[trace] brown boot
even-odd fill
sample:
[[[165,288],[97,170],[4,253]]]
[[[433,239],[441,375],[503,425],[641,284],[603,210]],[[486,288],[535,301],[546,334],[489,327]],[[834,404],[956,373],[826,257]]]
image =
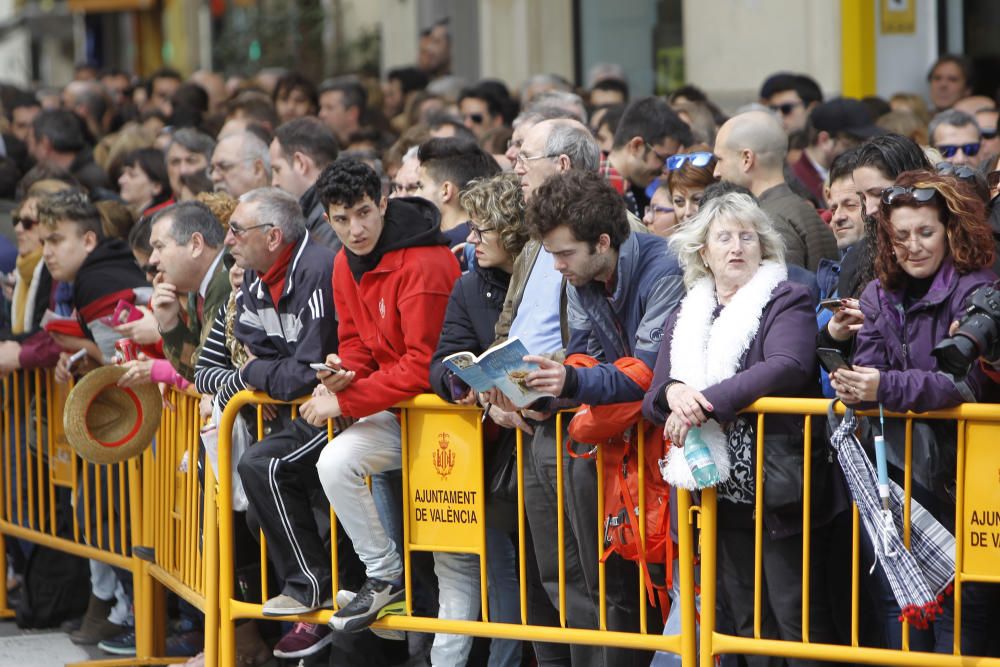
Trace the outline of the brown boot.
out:
[[[73,643],[80,645],[94,645],[106,639],[118,636],[125,630],[124,626],[112,623],[107,618],[114,605],[114,599],[108,601],[102,600],[91,594],[86,612],[83,618],[83,622],[78,630],[70,634],[70,638]]]

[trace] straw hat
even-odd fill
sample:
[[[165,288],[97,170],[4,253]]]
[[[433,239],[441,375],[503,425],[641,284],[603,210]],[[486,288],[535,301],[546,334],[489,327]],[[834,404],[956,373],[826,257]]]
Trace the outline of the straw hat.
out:
[[[153,384],[145,384],[130,388],[120,388],[116,384],[126,371],[120,366],[104,366],[86,374],[73,388],[67,398],[63,417],[65,434],[70,444],[83,459],[100,464],[115,463],[138,455],[150,444],[159,425],[163,404],[159,389]]]

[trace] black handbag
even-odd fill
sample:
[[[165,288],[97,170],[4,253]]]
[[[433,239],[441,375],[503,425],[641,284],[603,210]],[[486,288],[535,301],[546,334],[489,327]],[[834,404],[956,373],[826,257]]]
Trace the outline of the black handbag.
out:
[[[502,429],[498,438],[487,444],[488,450],[485,457],[485,480],[487,497],[495,500],[516,501],[518,483],[516,445],[516,432],[512,429]]]

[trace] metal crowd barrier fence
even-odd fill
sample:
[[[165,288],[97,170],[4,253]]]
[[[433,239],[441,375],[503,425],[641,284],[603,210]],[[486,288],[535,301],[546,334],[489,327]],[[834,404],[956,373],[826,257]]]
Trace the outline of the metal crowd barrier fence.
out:
[[[520,624],[489,621],[485,577],[481,577],[482,621],[461,621],[413,616],[410,556],[419,550],[477,554],[481,569],[486,567],[481,414],[476,407],[455,406],[425,394],[398,406],[402,430],[404,558],[408,601],[405,615],[383,617],[375,626],[388,629],[667,651],[680,655],[684,665],[708,667],[725,654],[759,655],[862,664],[911,665],[1000,665],[1000,659],[961,655],[962,589],[970,583],[1000,584],[1000,449],[994,447],[1000,433],[1000,405],[969,404],[933,413],[889,416],[905,418],[904,541],[908,546],[913,457],[912,419],[956,420],[957,464],[955,522],[954,643],[950,655],[912,651],[905,623],[900,651],[861,645],[859,604],[862,575],[859,510],[852,508],[850,640],[843,645],[812,641],[810,626],[810,593],[812,474],[810,465],[803,468],[801,640],[795,641],[762,637],[765,415],[805,415],[803,458],[809,462],[813,419],[824,419],[829,402],[816,399],[764,398],[745,411],[757,414],[754,529],[753,637],[722,633],[716,623],[719,512],[716,490],[703,491],[696,506],[685,491],[677,494],[682,633],[670,637],[638,632],[608,631],[606,622],[604,565],[600,565],[600,621],[598,630],[570,627],[562,604],[558,627],[530,625],[527,616],[525,514],[523,484],[519,484],[517,561],[520,584]],[[65,392],[48,373],[33,371],[4,378],[0,470],[0,537],[13,536],[132,570],[136,586],[137,658],[96,661],[95,665],[160,664],[181,661],[151,657],[162,648],[162,598],[153,582],[159,582],[206,613],[206,664],[235,665],[234,621],[244,618],[263,619],[262,604],[267,597],[266,542],[261,538],[262,583],[259,602],[240,601],[234,597],[231,432],[237,412],[245,405],[258,405],[257,431],[262,432],[261,405],[279,403],[262,394],[241,392],[228,405],[219,428],[219,471],[217,492],[210,465],[203,465],[204,482],[198,474],[198,398],[191,394],[170,392],[156,443],[138,459],[106,467],[80,462],[59,429]],[[83,503],[68,519],[58,516],[59,494],[103,499],[96,503]],[[464,508],[446,507],[434,499],[455,490],[473,492]],[[562,435],[556,441],[558,504],[564,503]],[[694,566],[700,553],[702,613],[695,613]],[[517,478],[523,483],[526,445],[517,434]],[[130,541],[152,549],[152,563],[130,556]],[[325,624],[333,612],[321,611],[288,619]],[[332,594],[338,589],[336,540],[331,538]],[[636,580],[636,605],[645,613],[645,590],[641,574]],[[595,559],[603,553],[603,525],[594,528]],[[559,554],[560,599],[565,600],[565,559]],[[125,516],[117,522],[104,510],[116,501]],[[564,512],[558,512],[558,542],[565,543]],[[8,616],[5,587],[0,587],[0,611]],[[453,517],[465,510],[460,528],[441,517]],[[336,517],[330,512],[331,536],[335,535]],[[568,415],[557,416],[558,434]],[[695,619],[700,619],[700,638],[696,642]],[[7,564],[0,548],[0,567]]]
[[[55,382],[51,371],[33,370],[6,375],[0,383],[2,406],[0,413],[0,572],[7,573],[6,537],[12,537],[98,561],[132,572],[137,657],[96,660],[79,663],[97,667],[183,663],[186,658],[163,658],[165,622],[162,591],[154,583],[157,579],[206,613],[206,652],[215,658],[218,610],[215,570],[203,568],[203,563],[216,564],[217,532],[215,522],[214,483],[209,483],[202,495],[197,477],[198,431],[198,396],[174,393],[168,396],[174,408],[165,408],[155,442],[140,457],[110,465],[95,465],[82,460],[66,441],[61,420],[69,387]],[[155,564],[132,556],[133,544],[154,549]],[[0,587],[0,616],[11,618],[5,585]],[[186,451],[190,463],[185,471],[177,468]],[[201,558],[201,528],[205,527],[205,559]],[[201,519],[203,496],[209,511]]]

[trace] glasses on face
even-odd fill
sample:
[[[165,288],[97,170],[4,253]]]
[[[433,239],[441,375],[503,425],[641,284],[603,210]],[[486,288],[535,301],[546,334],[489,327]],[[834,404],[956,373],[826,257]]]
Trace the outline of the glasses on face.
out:
[[[947,162],[942,162],[935,165],[936,169],[939,174],[949,176],[968,181],[975,181],[977,172],[966,165],[957,165]]]
[[[967,157],[973,157],[977,155],[981,148],[981,143],[978,142],[959,145],[940,145],[936,146],[937,150],[941,153],[944,158],[949,159],[955,156],[960,149]]]
[[[216,171],[221,175],[225,175],[237,166],[237,165],[254,160],[256,158],[247,158],[233,162],[227,162],[223,161],[211,163],[207,169],[207,175],[211,178]]]
[[[650,205],[645,207],[644,212],[644,217],[648,216],[651,214],[655,215],[658,214],[667,214],[672,213],[676,210],[672,207],[665,206],[659,205]]]
[[[707,152],[695,152],[697,153],[677,154],[669,157],[666,161],[666,168],[669,170],[676,170],[681,168],[684,164],[688,162],[695,167],[704,167],[708,165],[714,157],[713,153]]]
[[[479,243],[483,242],[483,235],[488,232],[496,231],[496,227],[478,227],[471,221],[467,221],[466,225],[469,233],[472,237],[475,243]]]
[[[884,205],[891,206],[897,203],[900,203],[908,199],[920,204],[926,203],[932,200],[938,192],[933,188],[925,188],[896,186],[892,186],[882,190],[881,197],[881,201]]]
[[[992,140],[996,138],[998,134],[998,128],[995,128],[989,129],[982,129],[981,132],[982,138],[985,140]]]
[[[266,227],[275,227],[274,223],[265,223],[254,225],[247,227],[243,227],[237,222],[230,221],[229,228],[235,238],[242,238],[247,233],[253,230]]]
[[[644,142],[648,151],[647,156],[650,151],[656,157],[658,162],[662,163],[666,163],[667,160],[673,156],[669,155],[665,155],[656,150],[654,146],[648,142]]]
[[[463,115],[464,119],[474,124],[478,125],[484,122],[485,118],[484,114],[480,113],[469,113]]]
[[[13,218],[13,223],[16,227],[19,223],[25,231],[29,231],[34,225],[38,224],[38,220],[23,216]]]
[[[769,105],[769,107],[774,113],[779,113],[783,116],[787,116],[794,112],[795,109],[804,104],[804,103],[800,101],[798,102],[789,102],[773,105]]]
[[[536,156],[528,156],[523,153],[525,152],[519,152],[515,161],[515,166],[519,164],[526,169],[529,162],[542,159],[550,159],[557,156],[548,154],[544,154]]]

